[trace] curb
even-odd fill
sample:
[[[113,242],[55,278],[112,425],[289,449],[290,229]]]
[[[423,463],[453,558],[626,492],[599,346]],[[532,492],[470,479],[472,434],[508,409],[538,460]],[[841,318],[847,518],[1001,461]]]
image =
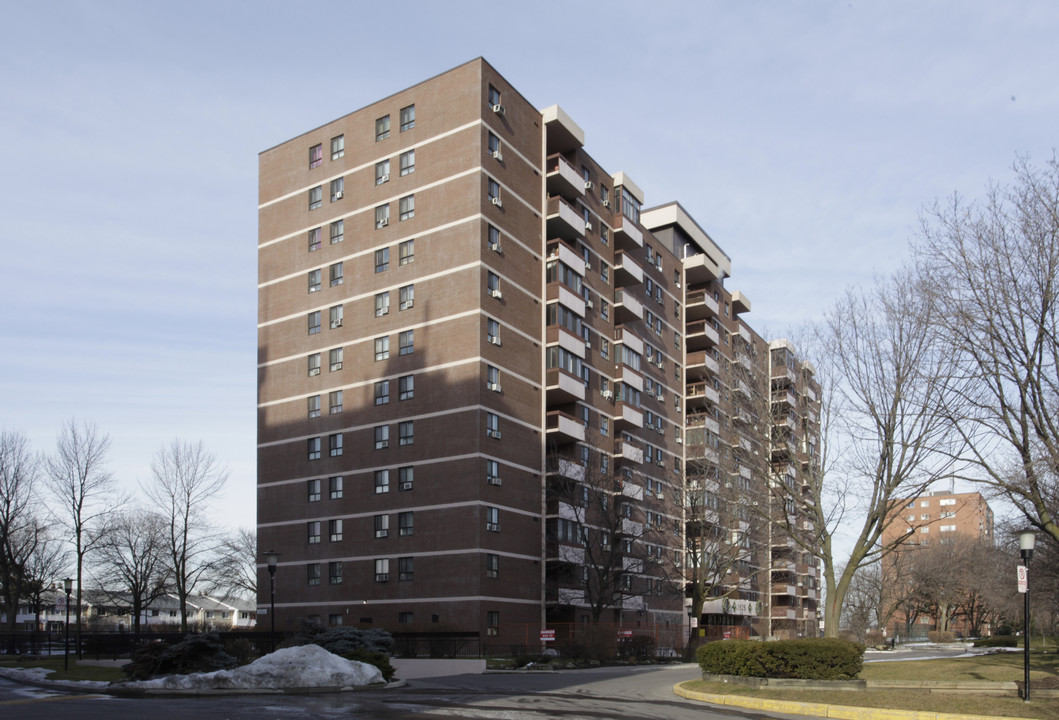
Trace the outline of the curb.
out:
[[[823,704],[705,693],[684,689],[681,682],[673,686],[673,693],[684,698],[716,705],[821,717],[845,720],[1027,720],[1022,718],[944,713],[929,711],[916,711]]]

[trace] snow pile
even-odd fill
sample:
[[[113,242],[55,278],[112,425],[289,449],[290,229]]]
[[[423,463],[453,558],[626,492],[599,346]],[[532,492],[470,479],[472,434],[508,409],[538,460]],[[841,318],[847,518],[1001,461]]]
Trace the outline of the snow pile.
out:
[[[265,689],[327,687],[350,687],[384,682],[381,671],[373,665],[344,659],[316,645],[307,645],[282,649],[236,669],[186,675],[173,675],[150,680],[124,683],[124,687],[190,690],[205,689]]]

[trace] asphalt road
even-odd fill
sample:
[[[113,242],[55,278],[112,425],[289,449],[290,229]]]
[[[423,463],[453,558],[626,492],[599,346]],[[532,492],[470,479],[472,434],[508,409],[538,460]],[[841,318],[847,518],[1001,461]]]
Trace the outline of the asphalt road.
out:
[[[0,678],[0,717],[9,720],[99,720],[141,720],[298,720],[312,718],[356,718],[398,720],[421,720],[441,718],[465,718],[499,720],[531,720],[560,717],[569,720],[751,720],[759,718],[797,718],[790,715],[715,709],[673,695],[673,684],[700,676],[696,665],[667,666],[611,668],[543,673],[468,675],[410,681],[404,689],[313,695],[253,695],[135,699],[61,693],[28,687]]]

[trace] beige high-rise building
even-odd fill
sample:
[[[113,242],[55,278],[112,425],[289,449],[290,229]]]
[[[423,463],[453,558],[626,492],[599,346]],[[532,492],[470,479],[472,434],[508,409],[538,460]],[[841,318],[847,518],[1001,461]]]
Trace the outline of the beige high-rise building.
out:
[[[735,317],[750,306],[739,294],[724,293],[725,320],[714,297],[698,290],[711,271],[719,289],[729,262],[700,229],[678,243],[672,227],[698,228],[676,204],[641,212],[646,193],[625,173],[609,171],[584,151],[585,133],[558,105],[538,110],[484,60],[476,59],[260,153],[259,204],[258,547],[277,552],[276,629],[293,629],[304,621],[383,628],[411,633],[468,633],[495,647],[539,644],[541,629],[555,629],[558,643],[590,623],[653,634],[661,646],[678,647],[686,637],[684,532],[685,401],[693,380],[719,361],[702,353],[721,338],[716,327],[699,322],[712,310],[728,335],[747,336],[767,365],[767,345]]]

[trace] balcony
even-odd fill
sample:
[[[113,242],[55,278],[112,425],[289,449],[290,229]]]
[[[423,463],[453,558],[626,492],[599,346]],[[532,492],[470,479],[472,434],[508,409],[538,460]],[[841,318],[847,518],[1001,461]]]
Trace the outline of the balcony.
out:
[[[578,606],[586,604],[583,590],[572,588],[558,588],[558,602],[561,604]]]
[[[620,324],[615,326],[615,344],[622,344],[638,354],[642,355],[644,350],[643,340],[636,334],[635,330],[627,330]]]
[[[555,283],[548,286],[547,295],[548,299],[552,299],[557,295],[559,302],[567,308],[583,318],[585,316],[586,308],[585,300],[579,295],[564,285]]]
[[[685,315],[687,320],[692,321],[700,320],[719,316],[719,304],[713,297],[704,290],[699,290],[695,291],[689,291],[686,296],[685,305]]]
[[[709,321],[704,320],[702,321],[688,323],[686,327],[686,335],[685,339],[688,351],[697,351],[717,346],[720,341],[718,331],[709,324]]]
[[[739,337],[743,339],[747,345],[753,345],[753,338],[749,329],[741,321],[738,325],[738,333]]]
[[[642,284],[644,275],[642,268],[634,261],[630,255],[622,251],[618,251],[615,256],[614,275],[614,281],[615,287],[622,287],[635,284]]]
[[[586,268],[584,258],[563,241],[556,239],[549,242],[548,247],[548,260],[559,260],[568,266],[576,273],[584,277]]]
[[[560,197],[555,196],[548,199],[547,204],[547,238],[561,238],[567,241],[577,240],[584,237],[585,231],[585,222],[582,216]]]
[[[703,380],[719,373],[719,365],[716,359],[704,350],[692,353],[688,353],[686,358],[685,373],[688,380]]]
[[[641,230],[636,226],[634,222],[623,216],[619,216],[618,223],[613,230],[613,235],[615,239],[615,245],[616,249],[634,250],[643,248],[643,235]]]
[[[629,461],[639,464],[642,464],[644,455],[642,449],[631,443],[626,441],[619,441],[619,451],[622,458]]]
[[[685,401],[688,413],[698,413],[718,404],[720,400],[719,392],[710,384],[703,382],[690,384],[686,386],[686,394]]]
[[[710,257],[703,252],[683,259],[684,268],[686,280],[689,285],[703,285],[714,280],[727,277],[730,271],[730,267],[723,269]]]
[[[615,291],[613,309],[616,322],[629,322],[643,318],[643,307],[642,303],[630,294],[620,289]]]
[[[556,367],[547,371],[546,376],[547,403],[552,404],[562,404],[584,400],[586,396],[586,389],[583,381]]]
[[[546,174],[548,195],[561,196],[572,202],[576,201],[584,196],[584,180],[580,173],[561,155],[556,154],[547,158],[547,167]]]
[[[558,560],[561,562],[570,563],[583,566],[585,558],[585,550],[582,548],[559,544],[558,549]]]
[[[643,413],[631,405],[623,402],[616,405],[621,411],[620,415],[614,418],[615,427],[630,427],[643,428]],[[639,459],[635,462],[642,462],[642,450],[639,450]],[[623,447],[628,443],[623,443]]]
[[[640,501],[642,501],[644,496],[644,492],[642,487],[630,481],[621,482],[621,494],[626,497]]]
[[[560,411],[551,411],[547,413],[546,426],[546,432],[549,441],[559,444],[566,444],[576,442],[585,442],[585,429],[584,424],[573,417]]]
[[[615,382],[624,382],[634,389],[642,392],[644,384],[642,375],[632,368],[624,364],[619,364],[616,368]]]
[[[585,474],[585,467],[576,462],[562,458],[555,458],[552,462],[550,474],[574,480],[579,482],[584,480]]]
[[[624,517],[622,520],[621,533],[626,536],[635,537],[641,536],[643,532],[643,524]],[[641,563],[643,562],[638,559],[634,559],[634,562]]]
[[[773,404],[785,404],[792,408],[797,408],[797,399],[793,393],[789,391],[772,393],[771,400]]]

